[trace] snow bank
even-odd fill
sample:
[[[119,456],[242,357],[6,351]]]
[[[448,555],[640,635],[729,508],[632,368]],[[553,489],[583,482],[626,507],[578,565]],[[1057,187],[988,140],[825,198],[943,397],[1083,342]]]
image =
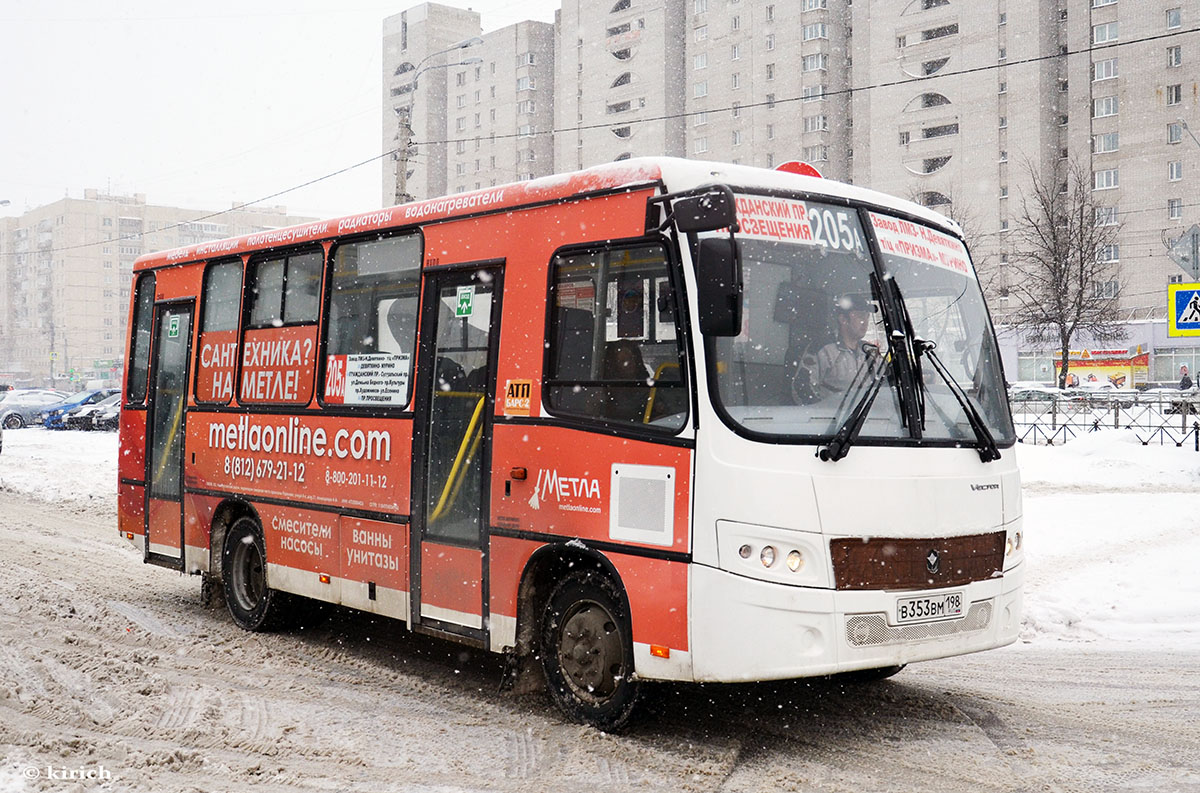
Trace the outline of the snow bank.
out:
[[[1132,430],[1106,430],[1079,436],[1065,445],[1050,446],[1018,445],[1018,457],[1025,492],[1102,492],[1116,494],[1139,492],[1155,493],[1169,491],[1200,492],[1200,456],[1190,442],[1179,448],[1172,443],[1143,446]]]
[[[54,431],[36,427],[4,431],[3,450],[0,454],[0,504],[6,492],[18,493],[43,501],[67,506],[76,511],[95,507],[104,510],[115,520],[117,485],[117,471],[118,437],[116,432]]]
[[[1094,642],[1099,644],[1153,648],[1200,648],[1200,576],[1194,575],[1195,560],[1200,557],[1200,456],[1191,445],[1142,445],[1131,431],[1103,431],[1082,436],[1065,445],[1052,447],[1018,446],[1024,489],[1027,574],[1023,639],[1027,641]]]

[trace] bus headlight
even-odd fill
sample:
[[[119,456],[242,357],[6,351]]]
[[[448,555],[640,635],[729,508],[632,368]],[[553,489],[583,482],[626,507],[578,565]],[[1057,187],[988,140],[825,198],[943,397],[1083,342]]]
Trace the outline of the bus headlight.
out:
[[[827,562],[828,540],[820,533],[718,520],[717,524],[718,568],[741,575],[792,586],[832,588],[831,573]]]

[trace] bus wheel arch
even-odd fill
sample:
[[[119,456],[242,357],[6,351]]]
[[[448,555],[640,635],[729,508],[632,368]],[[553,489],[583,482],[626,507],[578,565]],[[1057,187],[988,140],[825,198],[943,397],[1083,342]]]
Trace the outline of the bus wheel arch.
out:
[[[241,517],[249,517],[254,519],[261,528],[261,521],[257,513],[249,503],[238,499],[227,499],[220,504],[214,512],[210,526],[209,547],[210,560],[209,565],[209,575],[219,582],[223,579],[222,561],[225,537],[230,527]]]
[[[289,609],[288,594],[267,587],[265,542],[261,524],[255,514],[241,514],[232,521],[225,533],[222,545],[221,564],[223,591],[228,610],[235,623],[244,629],[255,632],[276,630],[284,625]]]
[[[527,566],[519,591],[518,646],[522,652],[534,651],[540,660],[551,699],[569,718],[610,732],[625,726],[639,698],[639,684],[634,673],[631,612],[625,589],[615,568],[606,557],[589,549],[556,545],[539,549]]]
[[[624,597],[624,588],[618,572],[609,559],[599,552],[579,545],[569,545],[565,543],[546,544],[537,549],[526,563],[518,588],[518,605],[516,643],[516,651],[520,656],[535,655],[539,648],[539,628],[542,615],[556,584],[572,571],[580,569],[595,569],[603,572],[615,581]]]

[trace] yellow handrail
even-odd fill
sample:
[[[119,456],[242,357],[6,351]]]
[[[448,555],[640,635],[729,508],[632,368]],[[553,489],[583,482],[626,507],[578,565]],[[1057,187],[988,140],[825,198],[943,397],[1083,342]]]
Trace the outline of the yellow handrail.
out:
[[[658,386],[656,385],[651,388],[644,412],[643,419],[643,424],[649,424],[652,413]],[[672,362],[666,362],[659,365],[656,369],[653,378],[656,384],[659,380],[666,369],[671,368],[679,369],[679,364]]]
[[[456,503],[459,492],[463,483],[466,479],[466,471],[475,457],[482,440],[482,425],[475,430],[473,441],[464,462],[462,473],[454,483],[447,506],[448,510]]]
[[[176,410],[171,421],[171,427],[169,431],[168,438],[174,437],[179,430],[181,420],[183,413],[184,404],[186,403],[186,396],[181,394],[177,404]],[[158,482],[163,473],[170,459],[169,455],[164,455],[151,483]],[[166,446],[170,446],[169,440]]]
[[[444,485],[437,504],[429,519],[430,523],[441,516],[453,491],[456,495],[457,489],[453,485],[463,463],[464,457],[474,453],[474,444],[471,444],[471,449],[468,453],[468,447],[475,431],[481,432],[482,426],[480,419],[483,409],[485,400],[483,395],[479,395],[478,401],[459,448],[450,472]],[[461,392],[453,396],[465,396]]]

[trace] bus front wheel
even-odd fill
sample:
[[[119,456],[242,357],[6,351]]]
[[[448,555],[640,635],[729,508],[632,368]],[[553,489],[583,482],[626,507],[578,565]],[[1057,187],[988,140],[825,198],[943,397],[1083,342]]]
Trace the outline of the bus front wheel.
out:
[[[633,712],[639,696],[639,682],[634,678],[633,648],[629,616],[622,597],[610,578],[595,570],[583,570],[567,575],[554,589],[547,604],[542,623],[542,659],[551,698],[570,719],[607,731],[614,731],[626,724]]]
[[[241,517],[226,532],[222,558],[223,588],[228,609],[236,625],[251,631],[268,631],[280,626],[282,614],[286,607],[284,594],[267,587],[265,549],[261,531],[256,521],[250,517]]]

